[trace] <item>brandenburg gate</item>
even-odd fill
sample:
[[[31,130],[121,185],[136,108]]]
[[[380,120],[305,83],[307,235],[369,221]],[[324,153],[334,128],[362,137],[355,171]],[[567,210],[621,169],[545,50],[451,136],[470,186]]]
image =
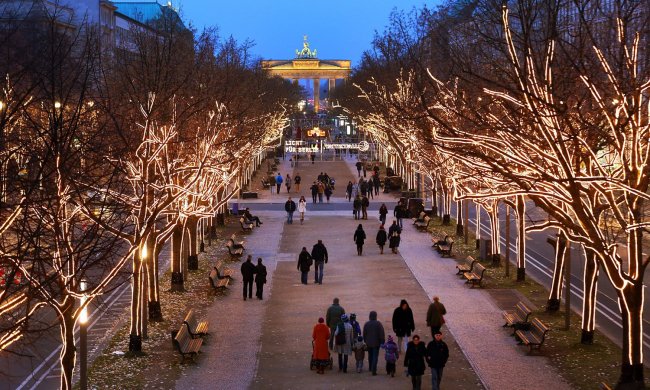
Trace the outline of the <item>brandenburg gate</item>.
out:
[[[291,80],[296,83],[301,79],[312,79],[314,92],[314,107],[316,113],[319,110],[320,90],[320,79],[327,79],[329,94],[335,88],[337,79],[347,80],[351,74],[350,60],[319,60],[316,56],[316,50],[311,50],[307,41],[307,36],[304,36],[303,50],[296,50],[296,57],[291,60],[268,60],[262,61],[262,67],[272,75],[276,75]]]

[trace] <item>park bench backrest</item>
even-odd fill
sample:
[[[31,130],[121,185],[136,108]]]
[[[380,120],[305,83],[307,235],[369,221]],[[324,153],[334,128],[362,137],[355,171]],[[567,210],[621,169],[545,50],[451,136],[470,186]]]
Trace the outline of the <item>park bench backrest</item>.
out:
[[[484,273],[486,269],[483,265],[477,262],[474,266],[474,270],[472,272],[482,278]]]
[[[529,317],[532,312],[523,302],[521,302],[517,303],[515,310],[517,318],[518,316],[522,321],[523,322],[527,322]]]
[[[191,338],[188,332],[187,328],[188,327],[183,324],[176,335],[175,338],[181,351],[182,352],[186,351],[188,343],[190,342]]]
[[[531,324],[530,331],[533,334],[540,340],[540,343],[544,341],[546,333],[551,329],[542,322],[542,321],[537,318],[534,318]]]
[[[209,277],[210,283],[212,287],[212,288],[216,288],[216,284],[218,279],[218,272],[214,269],[210,272]]]

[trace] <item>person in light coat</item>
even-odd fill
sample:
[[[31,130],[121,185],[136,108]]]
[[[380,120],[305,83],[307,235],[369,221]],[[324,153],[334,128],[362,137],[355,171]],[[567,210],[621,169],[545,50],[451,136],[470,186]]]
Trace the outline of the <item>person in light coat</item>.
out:
[[[353,340],[353,328],[349,321],[348,315],[344,314],[340,317],[342,322],[337,325],[334,339],[336,340],[338,335],[342,332],[346,333],[345,334],[345,344],[340,344],[336,343],[336,351],[338,354],[338,360],[339,372],[347,373],[347,367],[349,355],[352,353]]]
[[[302,226],[304,219],[304,215],[306,211],[306,201],[304,197],[305,196],[301,196],[299,201],[298,204],[298,211],[300,214],[300,223]]]

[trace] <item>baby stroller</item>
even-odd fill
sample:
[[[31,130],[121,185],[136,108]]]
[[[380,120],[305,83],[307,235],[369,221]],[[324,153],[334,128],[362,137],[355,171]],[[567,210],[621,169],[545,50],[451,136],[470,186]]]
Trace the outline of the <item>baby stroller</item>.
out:
[[[316,359],[314,359],[313,352],[314,346],[314,342],[312,339],[312,353],[310,361],[310,370],[314,370],[316,367]],[[329,362],[327,365],[327,369],[328,367],[331,371],[333,368],[333,359],[331,355],[328,350],[329,358]]]

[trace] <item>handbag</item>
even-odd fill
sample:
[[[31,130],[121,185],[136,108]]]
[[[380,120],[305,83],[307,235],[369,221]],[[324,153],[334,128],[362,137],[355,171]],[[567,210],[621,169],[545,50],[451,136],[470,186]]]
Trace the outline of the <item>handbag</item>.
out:
[[[342,329],[339,325],[338,332],[335,336],[335,341],[336,345],[342,345],[346,344],[346,335],[345,328],[343,325]]]

